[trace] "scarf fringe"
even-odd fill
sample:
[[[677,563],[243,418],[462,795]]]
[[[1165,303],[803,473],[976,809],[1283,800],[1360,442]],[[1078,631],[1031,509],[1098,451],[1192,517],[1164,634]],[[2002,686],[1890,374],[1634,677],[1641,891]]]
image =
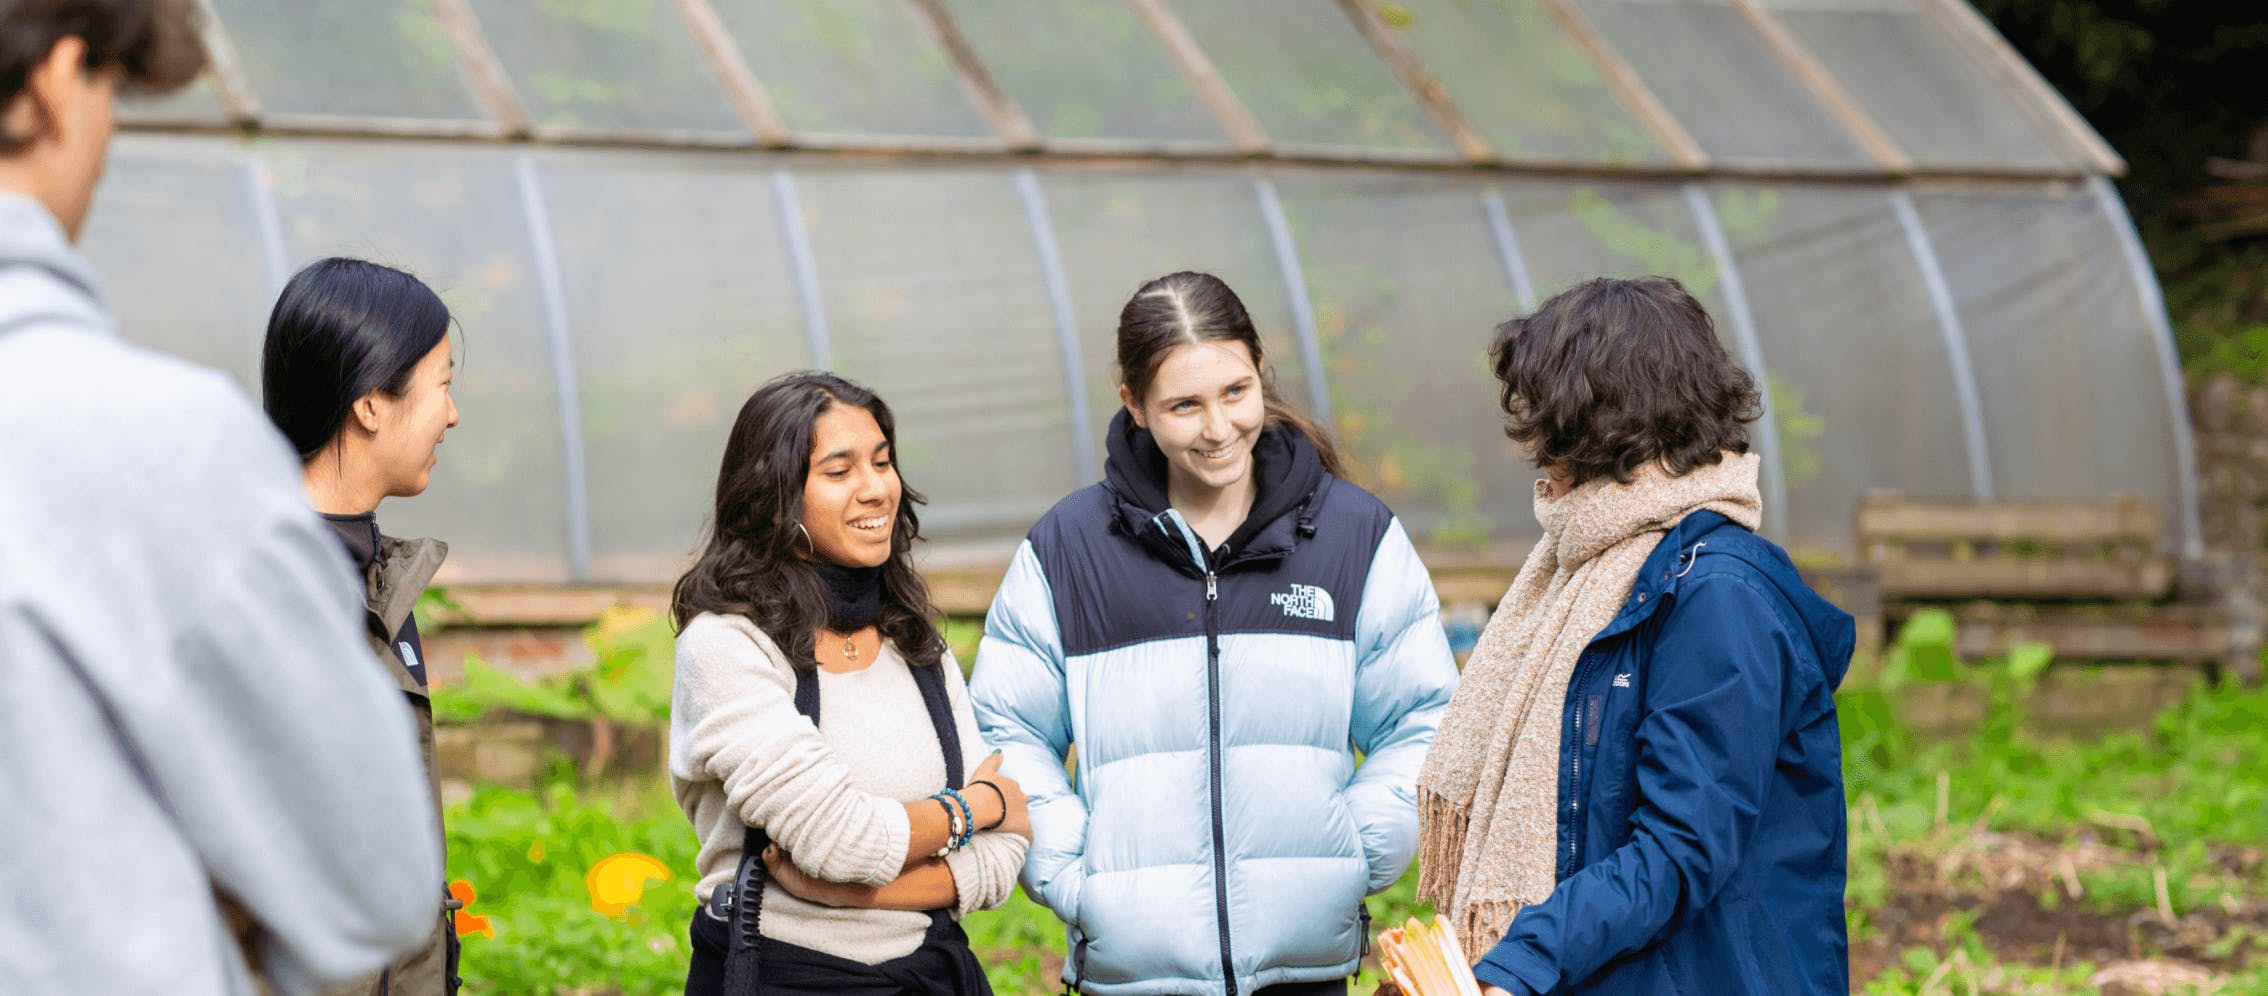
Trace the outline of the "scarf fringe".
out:
[[[1502,940],[1519,912],[1526,904],[1517,901],[1499,900],[1474,903],[1464,908],[1451,924],[1468,960],[1476,963]]]
[[[1417,887],[1417,897],[1443,912],[1450,909],[1463,855],[1469,816],[1458,804],[1421,786],[1417,793],[1419,817],[1419,877]]]
[[[1442,913],[1442,920],[1455,932],[1467,958],[1477,960],[1500,941],[1518,913],[1528,903],[1516,900],[1486,900],[1459,907],[1454,902],[1469,824],[1469,813],[1447,798],[1420,787],[1418,794],[1420,825],[1418,898]]]

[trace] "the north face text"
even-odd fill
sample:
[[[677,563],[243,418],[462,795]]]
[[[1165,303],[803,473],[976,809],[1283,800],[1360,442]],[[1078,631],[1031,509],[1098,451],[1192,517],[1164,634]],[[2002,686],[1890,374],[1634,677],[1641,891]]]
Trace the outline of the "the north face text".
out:
[[[1335,621],[1335,605],[1329,592],[1317,586],[1293,584],[1289,593],[1277,593],[1269,595],[1271,604],[1282,608],[1286,616],[1326,622]]]

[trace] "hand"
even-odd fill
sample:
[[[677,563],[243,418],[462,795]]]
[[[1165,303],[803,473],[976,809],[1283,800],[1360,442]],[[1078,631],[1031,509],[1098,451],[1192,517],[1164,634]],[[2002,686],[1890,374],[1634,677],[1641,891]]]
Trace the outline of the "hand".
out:
[[[1506,990],[1487,984],[1481,984],[1479,988],[1481,996],[1512,996]]]
[[[1002,806],[997,819],[980,821],[980,826],[1021,837],[1028,842],[1032,836],[1027,797],[1016,780],[998,772],[1003,755],[996,751],[981,764],[963,792],[965,798],[972,789],[985,802],[987,811],[994,805]],[[992,792],[976,789],[976,784],[981,781],[999,791],[999,800],[990,799]],[[972,809],[980,803],[972,800]]]
[[[876,889],[866,886],[828,881],[809,875],[796,866],[785,852],[775,845],[766,848],[762,855],[769,878],[790,894],[807,901],[827,906],[843,908],[873,908]]]

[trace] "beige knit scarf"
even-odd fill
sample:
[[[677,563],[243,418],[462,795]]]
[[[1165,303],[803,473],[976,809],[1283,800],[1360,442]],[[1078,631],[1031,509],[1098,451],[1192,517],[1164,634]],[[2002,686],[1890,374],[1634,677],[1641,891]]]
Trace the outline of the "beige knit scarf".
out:
[[[1605,477],[1553,496],[1548,481],[1538,481],[1534,509],[1544,531],[1473,650],[1418,779],[1421,830],[1419,895],[1443,913],[1469,956],[1477,958],[1500,940],[1521,907],[1546,899],[1555,887],[1559,769],[1564,698],[1577,660],[1593,636],[1610,623],[1629,596],[1639,571],[1668,530],[1693,511],[1709,508],[1753,530],[1761,519],[1757,456],[1727,453],[1719,463],[1673,477],[1657,465],[1647,465],[1627,485]]]

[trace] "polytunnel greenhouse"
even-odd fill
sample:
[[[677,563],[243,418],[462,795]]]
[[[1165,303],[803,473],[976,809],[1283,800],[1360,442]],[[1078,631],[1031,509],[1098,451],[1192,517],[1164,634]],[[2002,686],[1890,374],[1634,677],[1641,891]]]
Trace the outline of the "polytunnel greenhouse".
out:
[[[320,255],[356,254],[409,268],[439,288],[463,326],[460,410],[428,496],[387,506],[389,531],[449,539],[448,583],[648,585],[672,580],[697,543],[730,420],[756,383],[790,369],[828,367],[876,387],[898,410],[904,478],[926,494],[932,564],[994,564],[1060,495],[1099,476],[1101,432],[1116,402],[1110,331],[1124,298],[1145,278],[1187,267],[1222,274],[1252,307],[1282,391],[1334,425],[1361,481],[1388,501],[1432,555],[1516,563],[1535,533],[1526,468],[1505,442],[1484,351],[1494,324],[1587,276],[1670,273],[1702,295],[1729,349],[1768,390],[1760,429],[1770,536],[1813,558],[1850,557],[1854,505],[1867,490],[1982,498],[2144,496],[2165,511],[2170,542],[2198,543],[2186,419],[2159,292],[2110,178],[2124,164],[1962,0],[203,0],[215,67],[190,91],[131,107],[85,241],[129,337],[230,371],[254,391],[266,311],[289,273]]]

